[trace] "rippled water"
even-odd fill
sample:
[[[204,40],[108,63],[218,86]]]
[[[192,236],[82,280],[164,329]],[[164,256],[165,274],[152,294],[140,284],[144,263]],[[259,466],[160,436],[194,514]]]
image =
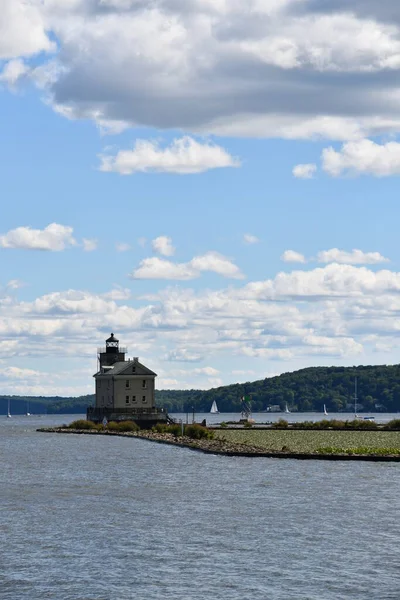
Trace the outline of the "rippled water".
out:
[[[400,600],[398,499],[400,495],[400,465],[396,463],[330,462],[218,457],[133,439],[35,433],[35,427],[71,421],[73,417],[35,417],[0,418],[0,508],[0,600],[63,600],[196,599],[339,600]]]

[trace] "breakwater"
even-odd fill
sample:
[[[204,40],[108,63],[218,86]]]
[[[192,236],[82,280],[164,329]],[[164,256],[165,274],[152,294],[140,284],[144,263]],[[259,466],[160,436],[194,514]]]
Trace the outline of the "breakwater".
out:
[[[46,433],[115,436],[136,438],[159,444],[166,444],[204,453],[232,457],[245,457],[254,458],[259,457],[304,460],[360,461],[381,462],[400,462],[400,454],[354,454],[350,453],[296,452],[289,450],[269,450],[251,443],[240,443],[223,439],[193,439],[186,436],[177,437],[170,433],[159,433],[151,431],[120,432],[116,431],[85,429],[74,429],[67,427],[38,428],[37,432]]]

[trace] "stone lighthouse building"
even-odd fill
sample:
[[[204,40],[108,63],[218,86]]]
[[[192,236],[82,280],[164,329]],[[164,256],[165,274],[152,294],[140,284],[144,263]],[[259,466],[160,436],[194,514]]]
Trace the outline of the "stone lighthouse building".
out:
[[[106,341],[105,348],[98,348],[98,371],[94,375],[96,383],[95,406],[88,408],[87,415],[88,419],[95,422],[102,422],[104,418],[108,421],[119,421],[132,420],[142,427],[150,427],[159,422],[166,422],[168,417],[166,412],[156,407],[155,402],[155,382],[156,374],[140,362],[138,358],[129,359],[125,358],[127,350],[119,346],[119,341],[112,332],[110,337]]]

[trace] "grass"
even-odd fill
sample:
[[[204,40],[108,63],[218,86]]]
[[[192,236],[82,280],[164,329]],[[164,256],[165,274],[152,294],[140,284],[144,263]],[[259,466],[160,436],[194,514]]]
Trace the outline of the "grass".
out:
[[[322,452],[326,449],[334,448],[339,449],[344,453],[361,448],[378,451],[387,450],[400,450],[400,432],[396,431],[337,431],[315,430],[300,431],[292,430],[254,430],[233,430],[215,431],[215,439],[226,439],[228,442],[245,444],[271,450],[281,451],[283,448],[287,451],[308,453],[309,452]]]

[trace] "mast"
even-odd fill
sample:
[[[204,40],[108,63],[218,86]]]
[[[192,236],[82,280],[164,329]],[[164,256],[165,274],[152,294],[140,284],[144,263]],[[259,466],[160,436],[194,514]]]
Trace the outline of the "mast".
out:
[[[354,408],[355,416],[357,416],[357,377],[355,377],[354,400]]]

